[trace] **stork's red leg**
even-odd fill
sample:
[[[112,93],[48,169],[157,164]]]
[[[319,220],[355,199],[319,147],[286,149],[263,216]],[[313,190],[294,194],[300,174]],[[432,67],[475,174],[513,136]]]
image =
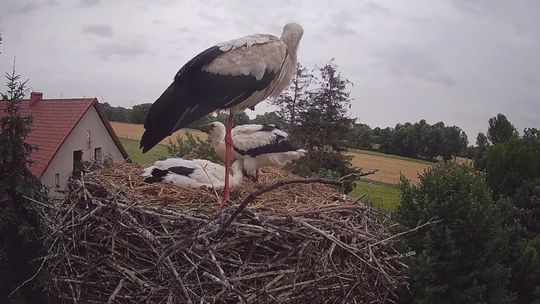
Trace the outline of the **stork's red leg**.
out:
[[[229,196],[230,190],[229,186],[230,168],[232,145],[233,144],[231,130],[233,126],[233,121],[234,113],[230,112],[228,117],[228,121],[226,129],[225,144],[226,144],[225,157],[225,175],[224,194],[223,201],[221,205],[222,207],[226,205],[229,200]]]

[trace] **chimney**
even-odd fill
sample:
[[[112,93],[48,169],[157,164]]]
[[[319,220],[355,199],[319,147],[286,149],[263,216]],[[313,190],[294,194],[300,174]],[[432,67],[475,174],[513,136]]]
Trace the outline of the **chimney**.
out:
[[[37,103],[37,102],[42,100],[43,94],[42,92],[31,92],[30,97],[30,101],[29,105],[31,106]]]

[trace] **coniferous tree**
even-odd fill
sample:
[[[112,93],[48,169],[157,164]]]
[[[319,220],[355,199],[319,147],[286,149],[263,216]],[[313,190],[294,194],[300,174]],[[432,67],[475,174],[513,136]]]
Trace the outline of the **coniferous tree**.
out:
[[[312,86],[314,79],[314,75],[305,67],[298,63],[297,71],[288,88],[281,93],[279,97],[271,102],[278,107],[276,114],[287,124],[286,128],[294,132],[294,127],[298,126],[298,116],[305,108],[309,102],[310,87]]]
[[[6,104],[4,115],[0,119],[1,134],[0,138],[0,200],[0,303],[19,303],[23,301],[29,303],[45,303],[47,299],[39,281],[35,280],[23,286],[15,293],[16,288],[38,271],[37,259],[41,253],[39,219],[36,209],[26,197],[35,198],[43,201],[42,188],[38,179],[29,171],[30,162],[28,158],[34,147],[24,141],[30,130],[32,118],[20,114],[20,103],[26,91],[26,81],[20,82],[20,75],[15,75],[15,67],[11,74],[5,73],[8,80],[6,93],[1,93],[2,102]]]
[[[338,68],[333,59],[330,62],[319,68],[320,77],[317,88],[310,95],[310,101],[303,112],[299,113],[299,128],[302,132],[298,137],[304,146],[311,150],[329,147],[336,151],[340,152],[350,145],[349,142],[352,126],[355,120],[348,117],[347,113],[351,102],[350,93],[347,88],[351,85],[351,82],[340,75]]]
[[[313,89],[309,94],[309,102],[305,104],[302,110],[296,113],[297,121],[296,132],[292,133],[297,143],[308,150],[306,157],[297,162],[292,168],[295,173],[302,175],[340,176],[355,171],[350,162],[352,157],[344,155],[343,151],[350,146],[351,130],[355,119],[351,119],[347,115],[351,100],[349,96],[348,88],[351,83],[340,75],[333,59],[329,63],[319,68],[319,74]]]

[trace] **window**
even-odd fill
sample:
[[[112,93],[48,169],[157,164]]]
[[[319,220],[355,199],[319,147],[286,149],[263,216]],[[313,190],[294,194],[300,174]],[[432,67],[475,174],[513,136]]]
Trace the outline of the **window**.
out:
[[[76,150],[78,151],[73,151],[73,177],[76,178],[80,178],[83,168],[83,164],[82,157],[83,153],[82,150]]]
[[[102,162],[102,148],[100,147],[94,149],[94,158],[96,162]]]
[[[87,149],[90,149],[92,144],[92,141],[91,130],[87,130]]]
[[[54,177],[55,183],[56,188],[59,188],[60,186],[60,177],[59,173],[56,173]]]

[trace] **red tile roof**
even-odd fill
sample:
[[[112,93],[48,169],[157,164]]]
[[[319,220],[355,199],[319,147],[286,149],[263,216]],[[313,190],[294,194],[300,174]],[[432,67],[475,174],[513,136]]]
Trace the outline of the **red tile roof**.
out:
[[[32,115],[33,119],[32,130],[26,138],[26,142],[38,146],[38,150],[33,152],[30,156],[33,163],[30,169],[34,175],[41,176],[44,172],[58,150],[76,125],[90,107],[94,106],[110,134],[118,147],[125,158],[128,158],[127,153],[121,144],[105,116],[103,112],[100,108],[96,98],[83,98],[79,99],[41,99],[33,104],[28,100],[24,100],[21,104],[21,115]],[[4,116],[6,104],[0,100],[0,116]]]

